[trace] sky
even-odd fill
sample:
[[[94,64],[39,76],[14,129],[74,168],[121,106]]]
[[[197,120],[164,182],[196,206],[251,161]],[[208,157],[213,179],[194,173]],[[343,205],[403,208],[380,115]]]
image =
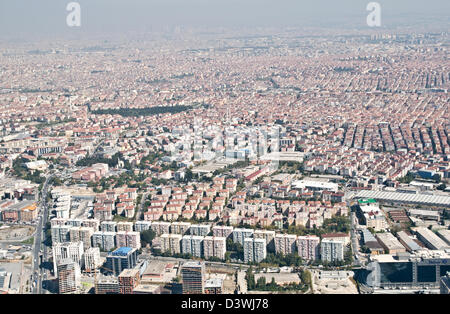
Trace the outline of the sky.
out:
[[[61,34],[68,34],[75,31],[85,34],[96,33],[111,33],[135,31],[146,31],[176,26],[189,27],[203,27],[207,28],[236,26],[244,27],[312,26],[337,27],[351,24],[356,27],[367,28],[366,19],[369,12],[365,9],[370,0],[77,0],[81,7],[81,27],[75,29],[67,26],[66,18],[69,13],[65,8],[71,0],[0,0],[0,38],[28,37]],[[416,25],[438,20],[435,16],[449,20],[450,0],[377,0],[382,7],[382,27],[393,27],[397,24],[406,22],[412,25]]]

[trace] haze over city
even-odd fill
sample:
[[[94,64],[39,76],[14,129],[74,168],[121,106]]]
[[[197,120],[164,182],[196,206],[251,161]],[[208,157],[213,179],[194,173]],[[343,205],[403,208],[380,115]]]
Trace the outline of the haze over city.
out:
[[[82,0],[73,2],[57,0],[0,1],[0,294],[170,294],[174,301],[166,306],[178,309],[238,309],[246,299],[258,310],[274,309],[275,295],[348,294],[449,294],[450,279],[450,123],[449,0],[382,0],[374,2],[355,0],[279,1],[257,0],[162,0],[154,1]],[[232,301],[209,303],[200,299],[205,294],[237,296]]]

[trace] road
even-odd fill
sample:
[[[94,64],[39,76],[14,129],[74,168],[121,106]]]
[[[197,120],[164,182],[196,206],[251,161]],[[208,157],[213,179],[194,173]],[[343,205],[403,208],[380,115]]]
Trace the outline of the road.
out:
[[[237,283],[239,294],[246,294],[247,292],[247,282],[245,278],[246,274],[246,272],[242,271],[238,271],[237,276]]]
[[[150,192],[147,192],[142,195],[141,202],[140,202],[138,210],[135,217],[136,217],[136,221],[137,221],[141,220],[141,216],[143,213],[144,205],[147,199]]]
[[[49,210],[47,202],[48,188],[48,182],[53,176],[51,175],[47,177],[42,189],[41,196],[41,209],[36,228],[35,237],[32,268],[32,281],[35,285],[32,290],[32,294],[42,294],[42,281],[45,273],[45,269],[40,268],[41,262],[40,258],[42,250],[42,262],[47,261],[47,248],[44,243],[45,239],[45,231],[44,229],[49,217]]]

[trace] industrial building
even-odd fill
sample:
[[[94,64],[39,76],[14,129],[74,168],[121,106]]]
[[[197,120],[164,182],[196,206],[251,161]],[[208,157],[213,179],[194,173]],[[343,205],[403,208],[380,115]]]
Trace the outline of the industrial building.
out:
[[[434,250],[440,250],[449,249],[450,247],[448,244],[447,244],[432,231],[427,228],[421,227],[413,229],[417,235],[418,239],[426,245],[429,249]]]
[[[222,294],[223,290],[223,279],[219,278],[214,278],[206,280],[204,289],[204,293],[207,294]]]
[[[381,288],[385,289],[406,288],[421,288],[419,289],[430,288],[435,289],[439,288],[442,276],[450,271],[450,256],[448,252],[440,250],[421,250],[413,254],[405,253],[400,253],[396,255],[387,254],[385,255],[377,255],[371,256],[371,262],[367,267],[368,272],[366,277],[362,278],[357,278],[359,282],[373,289],[377,289]]]
[[[386,252],[390,254],[394,254],[403,252],[407,252],[404,246],[399,242],[395,236],[390,233],[385,232],[387,233],[380,233],[376,234],[376,237],[378,241],[385,250]]]
[[[398,239],[401,244],[410,252],[414,252],[419,250],[422,249],[405,231],[399,231],[397,234]]]
[[[140,276],[139,269],[135,268],[131,269],[124,269],[120,274],[118,277],[119,287],[119,294],[133,294],[133,291],[135,287],[139,285],[140,281]]]
[[[409,204],[429,206],[439,206],[450,207],[450,196],[435,195],[423,194],[415,194],[396,192],[382,191],[362,190],[352,197],[355,199],[364,198],[372,198],[378,201],[401,204]]]

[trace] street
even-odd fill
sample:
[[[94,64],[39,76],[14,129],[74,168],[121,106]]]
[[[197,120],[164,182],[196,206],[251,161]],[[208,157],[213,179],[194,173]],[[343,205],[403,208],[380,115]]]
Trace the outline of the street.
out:
[[[32,266],[32,279],[33,285],[32,294],[42,294],[42,282],[47,275],[46,270],[41,267],[42,263],[46,262],[48,258],[47,253],[47,248],[44,242],[45,240],[45,231],[44,229],[49,217],[49,213],[47,201],[48,189],[48,184],[49,180],[54,176],[50,174],[47,178],[43,186],[41,194],[41,209],[36,228],[34,248]]]

